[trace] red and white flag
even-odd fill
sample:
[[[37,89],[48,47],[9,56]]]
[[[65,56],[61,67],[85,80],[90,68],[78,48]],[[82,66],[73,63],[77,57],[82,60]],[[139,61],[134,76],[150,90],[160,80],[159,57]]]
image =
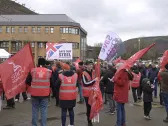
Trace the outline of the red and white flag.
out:
[[[31,49],[30,44],[28,44],[16,54],[10,58],[5,61],[4,63],[0,64],[0,75],[2,80],[3,86],[7,100],[8,99],[15,97],[17,94],[25,91],[26,87],[25,81],[27,76],[30,71],[34,66],[34,62],[33,60],[32,53]]]
[[[98,115],[100,111],[103,107],[103,102],[102,95],[100,89],[99,83],[101,82],[99,81],[96,81],[96,82],[93,86],[90,93],[89,98],[88,104],[89,103],[91,107],[90,118],[91,120]],[[98,77],[99,79],[100,80],[100,63],[99,58],[98,61],[96,65],[95,64],[95,69],[96,77]]]

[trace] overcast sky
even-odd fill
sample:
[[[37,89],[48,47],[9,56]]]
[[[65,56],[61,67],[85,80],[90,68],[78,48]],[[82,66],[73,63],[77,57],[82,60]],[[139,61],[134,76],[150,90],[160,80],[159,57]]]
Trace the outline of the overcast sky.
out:
[[[129,39],[138,37],[153,36],[168,35],[168,0],[17,0],[20,4],[24,3],[27,7],[32,9],[36,12],[42,14],[66,14],[76,21],[80,23],[83,28],[88,32],[87,41],[89,45],[95,45],[93,43],[104,42],[106,34],[111,31],[117,33],[123,41]]]

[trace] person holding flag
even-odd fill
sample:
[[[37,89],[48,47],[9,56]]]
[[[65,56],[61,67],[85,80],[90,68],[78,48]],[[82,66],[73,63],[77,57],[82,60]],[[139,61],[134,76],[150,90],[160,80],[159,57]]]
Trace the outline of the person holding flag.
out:
[[[88,102],[90,93],[92,86],[96,83],[94,82],[98,81],[98,77],[96,77],[95,72],[93,69],[93,67],[92,62],[88,61],[87,60],[85,64],[86,66],[86,70],[83,71],[82,78],[82,88],[83,94],[85,101],[87,110],[86,114],[87,116],[88,126],[93,126],[92,121],[91,122],[90,118],[91,107]]]
[[[28,91],[31,95],[32,99],[32,126],[37,126],[39,111],[40,109],[41,115],[41,126],[46,126],[47,124],[47,114],[48,102],[49,98],[48,98],[50,94],[50,89],[51,77],[52,71],[46,68],[45,67],[45,59],[43,58],[39,58],[38,63],[38,67],[32,69],[30,73],[28,75],[26,79],[26,83],[29,87],[28,86]]]
[[[161,93],[164,103],[166,110],[167,116],[163,121],[167,123],[168,123],[168,64],[166,64],[165,67],[164,71],[163,69],[161,73],[160,71],[160,75],[161,79],[160,82],[161,80]]]

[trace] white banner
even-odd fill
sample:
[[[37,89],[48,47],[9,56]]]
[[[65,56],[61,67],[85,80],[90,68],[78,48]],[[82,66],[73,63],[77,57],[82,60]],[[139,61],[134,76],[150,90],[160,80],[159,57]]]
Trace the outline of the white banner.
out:
[[[106,36],[104,44],[102,46],[99,56],[100,59],[108,61],[112,60],[113,58],[117,56],[120,52],[120,45],[122,42],[118,35],[112,32],[111,32]]]
[[[46,59],[49,60],[59,59],[60,60],[71,60],[72,58],[72,43],[49,43],[49,41],[46,45]]]

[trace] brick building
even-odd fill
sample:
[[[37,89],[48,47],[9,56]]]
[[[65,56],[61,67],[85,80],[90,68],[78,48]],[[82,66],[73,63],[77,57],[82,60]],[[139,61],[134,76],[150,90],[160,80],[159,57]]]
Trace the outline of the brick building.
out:
[[[76,22],[65,14],[41,14],[37,15],[0,15],[0,48],[2,48],[6,49],[9,53],[14,54],[18,51],[27,43],[31,43],[31,45],[33,53],[35,60],[36,63],[39,56],[40,57],[45,57],[46,53],[46,43],[49,42],[56,42],[73,43],[73,59],[75,59],[79,57],[83,60],[87,59],[86,58],[86,50],[87,32],[82,28],[80,24]]]

